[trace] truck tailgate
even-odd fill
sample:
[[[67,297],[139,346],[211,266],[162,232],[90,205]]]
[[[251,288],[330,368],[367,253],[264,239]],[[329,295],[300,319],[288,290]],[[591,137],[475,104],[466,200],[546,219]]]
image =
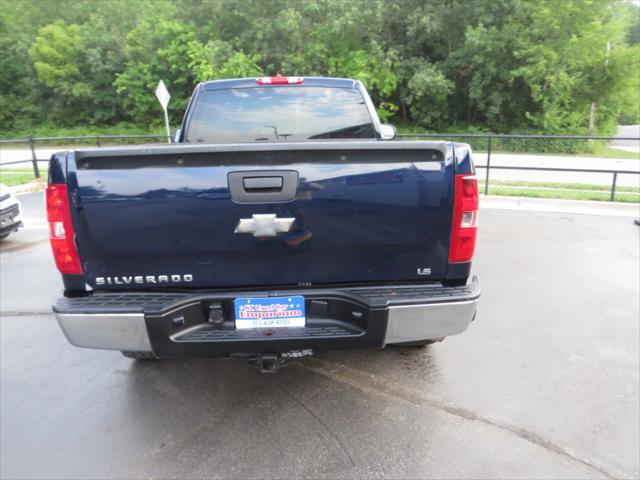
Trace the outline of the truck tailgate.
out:
[[[436,142],[327,141],[323,142],[141,147],[80,150],[67,155],[68,181],[77,246],[86,282],[95,289],[104,286],[113,289],[250,287],[428,280],[442,279],[446,272],[452,219],[454,167],[450,143]]]

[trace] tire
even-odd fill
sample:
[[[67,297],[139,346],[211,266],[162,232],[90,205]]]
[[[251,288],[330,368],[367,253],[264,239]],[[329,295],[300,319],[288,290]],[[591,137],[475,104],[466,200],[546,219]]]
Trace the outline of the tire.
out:
[[[128,358],[137,360],[141,361],[152,360],[156,360],[159,358],[152,352],[129,351],[121,351],[122,355]]]
[[[424,340],[408,342],[398,343],[389,345],[393,347],[408,348],[422,348],[428,345],[436,343],[443,341],[445,337],[440,337],[442,338]]]

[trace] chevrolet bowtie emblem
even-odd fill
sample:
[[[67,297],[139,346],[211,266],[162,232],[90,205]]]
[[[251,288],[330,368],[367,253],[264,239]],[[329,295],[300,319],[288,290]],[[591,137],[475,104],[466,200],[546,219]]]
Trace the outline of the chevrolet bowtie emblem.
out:
[[[276,214],[253,214],[252,218],[240,219],[235,229],[234,233],[249,233],[256,237],[274,236],[278,233],[288,232],[296,218],[277,218]]]

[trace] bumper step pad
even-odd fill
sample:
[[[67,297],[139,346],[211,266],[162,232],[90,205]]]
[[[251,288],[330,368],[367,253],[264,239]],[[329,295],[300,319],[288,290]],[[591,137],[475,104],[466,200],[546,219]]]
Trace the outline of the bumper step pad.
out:
[[[283,290],[259,291],[219,291],[203,293],[167,293],[95,292],[91,295],[72,298],[60,297],[53,306],[54,312],[67,313],[142,313],[157,315],[183,304],[206,300],[219,300],[231,297],[263,297],[296,295],[311,296],[320,292],[325,295],[347,296],[371,306],[383,307],[397,305],[435,303],[473,299],[479,297],[479,285],[475,276],[469,285],[454,287],[444,287],[439,284],[386,286],[382,287],[360,287],[333,289]]]
[[[260,329],[243,329],[223,330],[217,329],[212,326],[205,325],[205,326],[174,336],[173,340],[177,342],[201,342],[225,340],[235,341],[262,340],[268,339],[272,340],[279,339],[326,337],[336,337],[358,335],[364,332],[360,329],[335,326],[311,327],[291,327],[276,329],[272,328]]]

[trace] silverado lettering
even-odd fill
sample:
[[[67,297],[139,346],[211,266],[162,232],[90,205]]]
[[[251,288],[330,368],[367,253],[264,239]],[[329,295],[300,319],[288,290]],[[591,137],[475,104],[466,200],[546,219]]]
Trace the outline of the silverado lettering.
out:
[[[129,285],[133,283],[138,284],[176,283],[187,282],[193,282],[193,275],[187,274],[184,275],[176,274],[171,275],[167,275],[127,276],[118,276],[96,277],[95,282],[96,286],[113,285]]]

